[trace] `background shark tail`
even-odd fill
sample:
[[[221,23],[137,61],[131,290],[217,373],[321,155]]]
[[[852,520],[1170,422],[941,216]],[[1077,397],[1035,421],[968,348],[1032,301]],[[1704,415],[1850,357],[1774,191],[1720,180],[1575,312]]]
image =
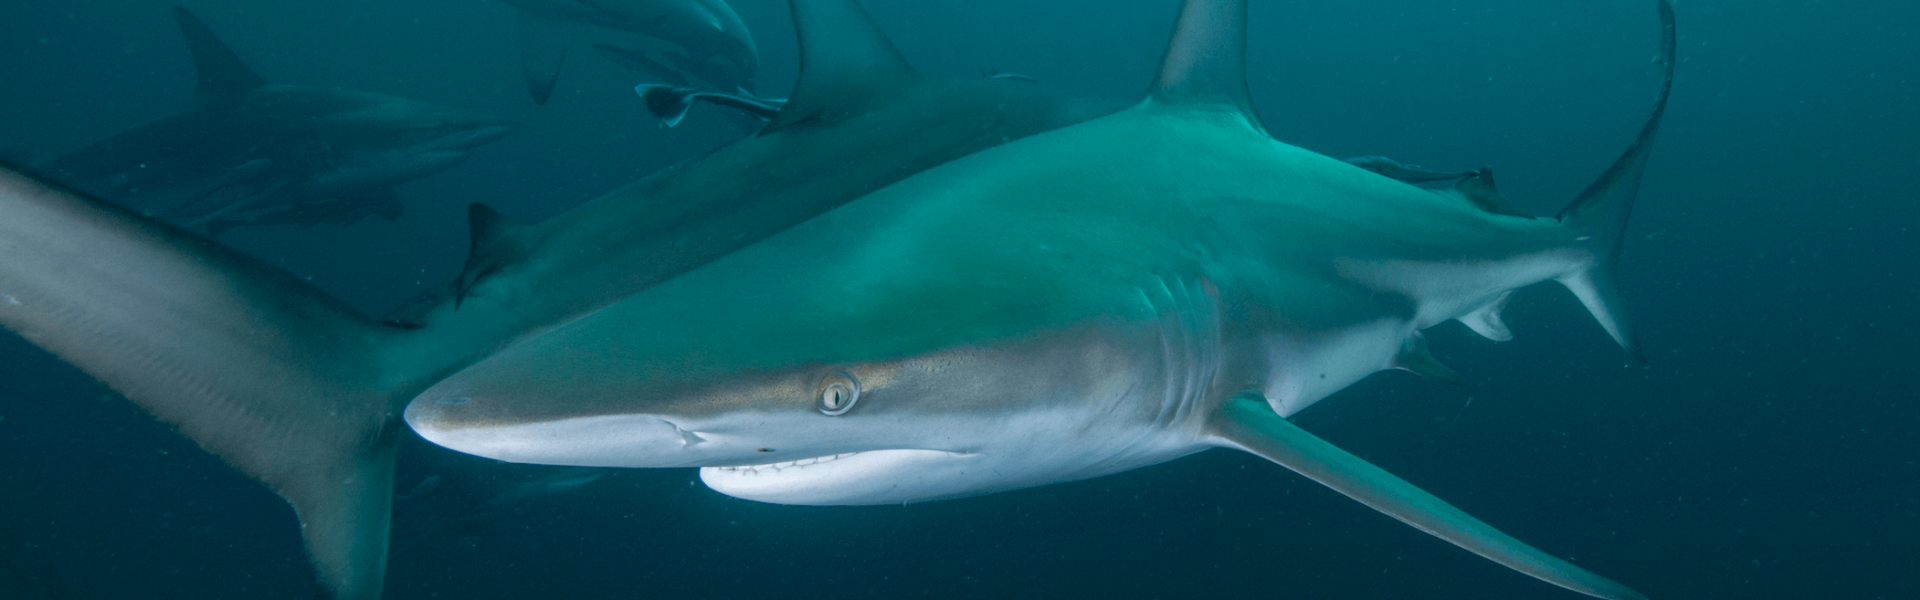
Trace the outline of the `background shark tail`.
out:
[[[373,323],[287,275],[206,241],[0,164],[0,324],[84,371],[234,466],[268,485],[294,506],[321,585],[336,599],[378,598],[384,573],[393,463],[400,427],[395,408],[417,392],[424,377],[394,378],[380,365],[378,350],[405,332]]]
[[[1653,110],[1636,139],[1611,167],[1562,210],[1557,218],[1595,249],[1595,259],[1584,268],[1561,276],[1558,280],[1575,294],[1615,340],[1638,359],[1644,359],[1618,294],[1617,259],[1642,175],[1670,93],[1675,65],[1676,30],[1673,9],[1668,0],[1659,0],[1658,8],[1662,26],[1660,52],[1655,59],[1665,70]]]

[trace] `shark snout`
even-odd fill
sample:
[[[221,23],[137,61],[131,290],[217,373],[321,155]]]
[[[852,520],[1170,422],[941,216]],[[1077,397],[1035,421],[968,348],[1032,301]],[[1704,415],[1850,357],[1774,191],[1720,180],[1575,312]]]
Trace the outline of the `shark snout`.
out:
[[[458,393],[420,397],[408,405],[403,417],[414,430],[430,442],[460,452],[509,462],[604,467],[674,467],[702,465],[703,454],[698,447],[705,439],[655,415],[623,414],[560,418],[518,417],[503,411],[505,404]]]

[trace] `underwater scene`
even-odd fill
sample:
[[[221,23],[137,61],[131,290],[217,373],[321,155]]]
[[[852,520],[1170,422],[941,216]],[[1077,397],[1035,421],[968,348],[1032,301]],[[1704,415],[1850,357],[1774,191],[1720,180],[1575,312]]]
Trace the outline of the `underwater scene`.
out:
[[[1450,1],[1096,0],[450,0],[299,2],[83,0],[10,3],[0,38],[0,599],[431,598],[1920,598],[1920,168],[1920,3],[1781,0]]]

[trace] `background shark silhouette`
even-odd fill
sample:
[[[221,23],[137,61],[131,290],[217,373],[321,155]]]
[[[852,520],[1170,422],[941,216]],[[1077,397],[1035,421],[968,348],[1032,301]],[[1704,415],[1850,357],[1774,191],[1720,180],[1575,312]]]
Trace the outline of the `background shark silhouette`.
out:
[[[195,96],[191,107],[39,164],[38,171],[74,188],[189,228],[205,227],[214,234],[239,225],[290,223],[350,223],[372,215],[396,219],[403,208],[392,186],[443,171],[465,160],[473,150],[515,130],[512,122],[391,96],[343,89],[271,84],[252,71],[193,14],[178,6],[173,10],[199,72]]]
[[[625,68],[685,86],[690,75],[721,91],[750,90],[759,61],[757,45],[733,9],[722,0],[506,0],[519,9],[518,36],[527,88],[537,104],[545,104],[551,95],[567,54],[595,27],[635,33],[668,42],[679,47],[657,52],[665,61],[653,59],[644,49],[628,49],[596,43],[595,50]]]

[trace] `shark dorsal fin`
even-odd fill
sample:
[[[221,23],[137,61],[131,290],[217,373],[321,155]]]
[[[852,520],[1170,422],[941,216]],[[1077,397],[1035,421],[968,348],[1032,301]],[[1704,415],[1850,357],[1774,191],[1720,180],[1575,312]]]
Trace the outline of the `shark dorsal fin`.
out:
[[[470,250],[457,281],[455,296],[455,308],[459,307],[472,289],[480,280],[493,273],[503,265],[512,263],[524,257],[527,245],[522,242],[522,232],[533,229],[533,226],[517,223],[506,218],[485,204],[474,203],[469,205],[470,237]]]
[[[1496,188],[1491,169],[1484,167],[1470,173],[1455,184],[1448,192],[1491,214],[1531,218],[1532,216],[1512,206]]]
[[[173,10],[196,66],[197,78],[195,101],[202,101],[242,93],[266,85],[266,81],[240,60],[236,54],[223,42],[203,22],[184,7],[176,6]]]
[[[1150,95],[1153,101],[1169,104],[1222,104],[1234,106],[1255,127],[1264,130],[1252,103],[1246,78],[1245,53],[1247,0],[1187,0],[1183,5]]]
[[[911,76],[915,73],[865,11],[853,0],[791,0],[790,5],[800,47],[800,68],[798,80],[790,100],[767,125],[762,135],[800,122],[833,121],[867,111],[880,91],[897,85],[900,80]]]

